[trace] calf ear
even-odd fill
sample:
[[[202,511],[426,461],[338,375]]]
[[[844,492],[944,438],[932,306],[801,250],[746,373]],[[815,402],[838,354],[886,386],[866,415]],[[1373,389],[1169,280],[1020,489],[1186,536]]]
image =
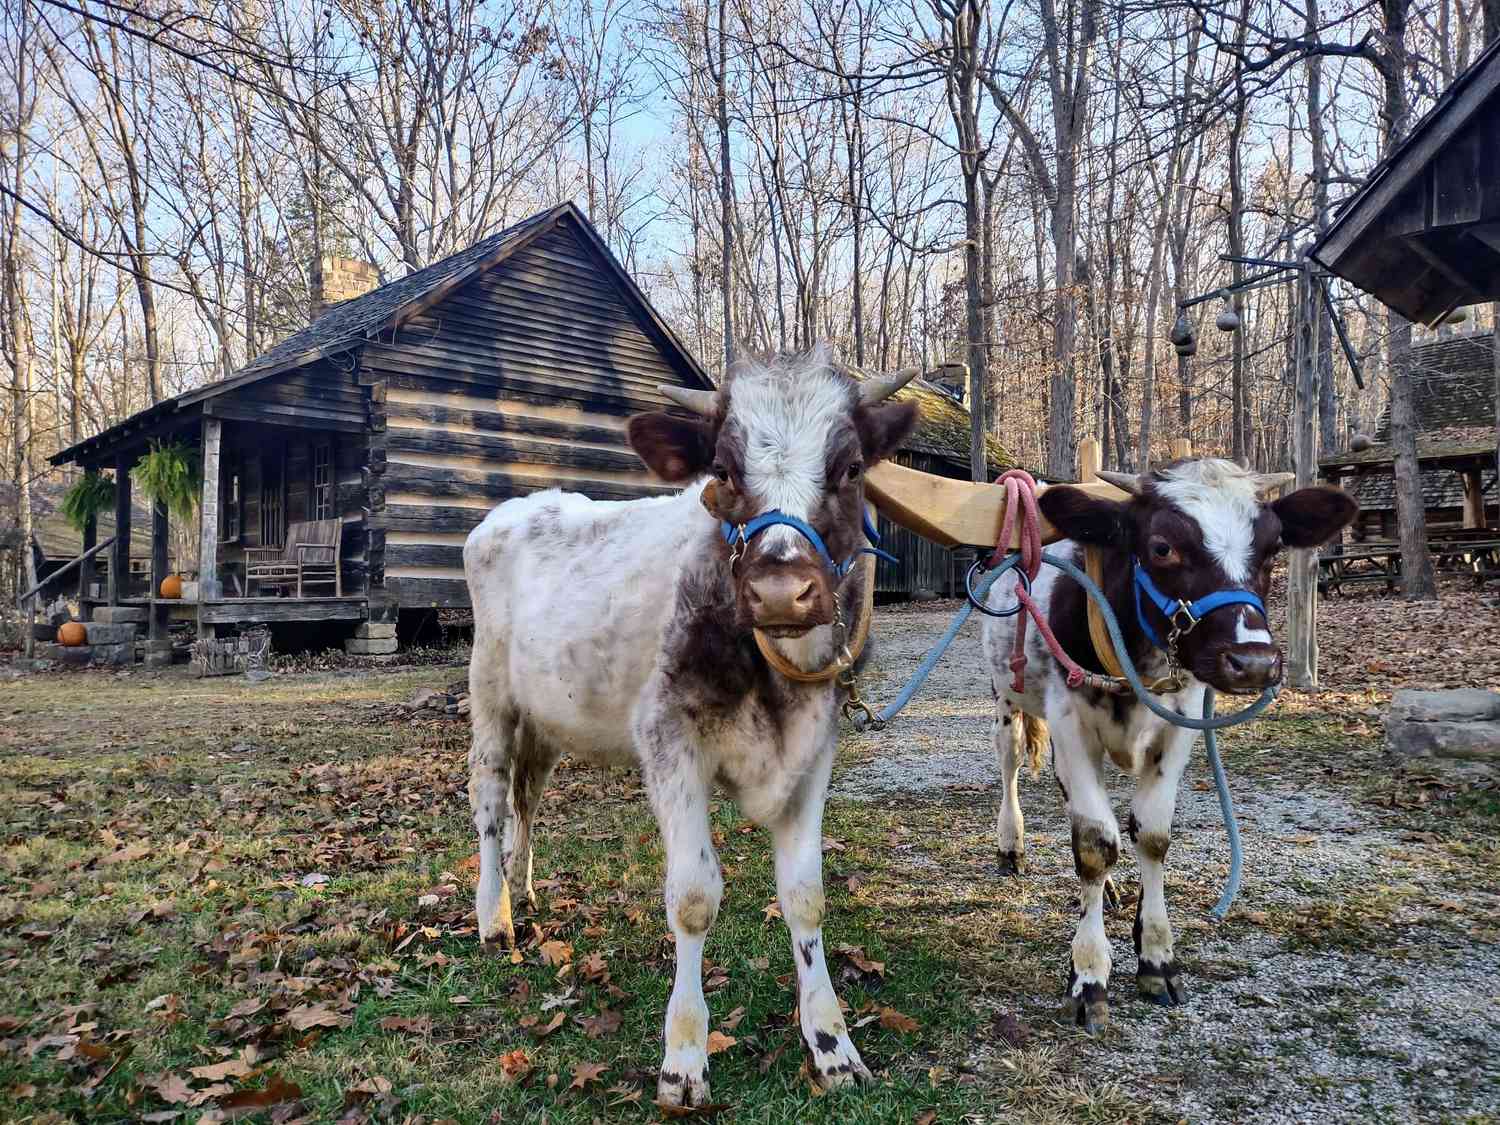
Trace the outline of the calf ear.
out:
[[[1315,486],[1299,490],[1273,502],[1271,507],[1282,524],[1282,540],[1288,547],[1305,548],[1318,546],[1330,540],[1355,519],[1359,511],[1357,503],[1346,492],[1327,486]]]
[[[898,401],[857,408],[854,419],[861,443],[861,453],[867,465],[882,460],[897,450],[914,429],[918,418],[918,407],[914,402]]]
[[[1127,504],[1095,497],[1079,489],[1067,486],[1053,486],[1040,493],[1038,504],[1041,512],[1058,531],[1071,540],[1101,546],[1124,546],[1128,540]]]
[[[682,418],[661,412],[634,415],[629,420],[627,428],[628,443],[654,473],[669,483],[683,483],[702,475],[713,464],[715,427],[711,422]]]

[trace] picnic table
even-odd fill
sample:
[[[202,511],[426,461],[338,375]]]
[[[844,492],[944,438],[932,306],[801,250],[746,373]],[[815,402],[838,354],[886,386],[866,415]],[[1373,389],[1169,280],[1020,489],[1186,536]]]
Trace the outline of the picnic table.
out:
[[[1393,592],[1401,583],[1402,571],[1400,546],[1394,543],[1346,544],[1335,553],[1321,554],[1319,558],[1319,589],[1322,594],[1338,594],[1344,586],[1384,584],[1388,592]],[[1472,575],[1481,588],[1486,581],[1500,580],[1500,536],[1492,529],[1462,529],[1430,533],[1428,547],[1438,573],[1452,575]]]

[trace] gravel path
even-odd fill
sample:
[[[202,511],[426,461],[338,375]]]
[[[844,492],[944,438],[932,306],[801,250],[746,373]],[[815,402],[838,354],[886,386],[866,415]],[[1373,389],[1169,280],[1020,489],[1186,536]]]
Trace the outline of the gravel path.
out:
[[[1169,1119],[1215,1122],[1429,1121],[1500,1113],[1500,962],[1496,879],[1464,861],[1464,852],[1370,804],[1359,774],[1384,768],[1373,739],[1303,748],[1299,731],[1330,700],[1288,697],[1267,719],[1225,743],[1246,846],[1245,884],[1228,924],[1211,927],[1200,911],[1215,899],[1227,870],[1227,846],[1207,763],[1198,752],[1179,797],[1168,885],[1180,956],[1189,971],[1190,1002],[1170,1012],[1134,1000],[1129,907],[1109,922],[1116,968],[1115,1017],[1110,1033],[1092,1041],[1050,1020],[1055,996],[995,996],[996,1012],[1015,1010],[1044,1023],[1065,1067],[1094,1078],[1108,1077]],[[1002,879],[992,862],[995,770],[987,733],[992,704],[975,621],[970,622],[916,700],[883,735],[849,734],[834,784],[835,799],[875,801],[933,813],[971,841],[964,865],[912,853],[912,865],[928,874],[946,869],[953,903],[970,895],[976,879],[1014,919],[1017,910],[1060,969],[1071,934],[1075,889],[1060,798],[1050,775],[1022,781],[1032,873],[1020,881]],[[882,611],[866,697],[883,703],[905,681],[957,607],[943,604]],[[974,1047],[976,1068],[1005,1067],[1006,1044],[986,1041]],[[1129,783],[1111,769],[1109,781],[1123,826]],[[1136,877],[1127,844],[1115,877],[1129,895]],[[975,940],[1016,939],[993,930]]]

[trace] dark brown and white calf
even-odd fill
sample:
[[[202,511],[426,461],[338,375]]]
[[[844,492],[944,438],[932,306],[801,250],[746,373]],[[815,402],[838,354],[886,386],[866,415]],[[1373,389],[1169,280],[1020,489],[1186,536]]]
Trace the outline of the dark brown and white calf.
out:
[[[702,953],[724,886],[708,818],[711,789],[721,785],[772,836],[780,907],[793,941],[802,1034],[820,1082],[835,1086],[869,1077],[841,1015],[822,950],[821,818],[836,740],[837,691],[832,682],[797,684],[772,670],[757,650],[751,628],[763,628],[784,657],[808,672],[826,667],[836,654],[835,608],[852,632],[862,611],[863,567],[839,576],[791,526],[771,526],[735,553],[721,532],[774,508],[813,527],[834,560],[851,559],[862,545],[863,471],[898,445],[916,420],[911,404],[880,402],[911,375],[857,384],[820,353],[736,366],[719,394],[662,389],[701,417],[646,414],[630,420],[630,444],[668,482],[698,482],[669,498],[603,503],[553,489],[497,507],[468,539],[463,556],[477,624],[470,676],[473,722],[469,792],[482,854],[477,909],[481,937],[514,940],[513,896],[532,895],[530,827],[551,769],[563,752],[596,762],[639,766],[667,852],[665,905],[676,943],[677,974],[667,1009],[658,1098],[682,1106],[708,1102],[708,1012],[701,986]]]
[[[1065,1012],[1090,1031],[1107,1022],[1110,949],[1102,918],[1109,874],[1119,855],[1119,827],[1101,775],[1105,757],[1136,780],[1128,826],[1141,868],[1141,885],[1133,931],[1139,991],[1154,1002],[1174,1006],[1185,998],[1164,897],[1164,872],[1178,784],[1198,733],[1162,721],[1134,698],[1089,689],[1071,690],[1034,628],[1028,632],[1025,691],[1014,692],[1009,664],[1016,618],[986,618],[982,638],[998,704],[993,729],[1003,788],[997,828],[1002,868],[1019,875],[1024,861],[1024,827],[1016,781],[1023,749],[1036,759],[1050,732],[1054,768],[1070,817],[1074,866],[1081,883],[1082,916],[1073,938]],[[1274,559],[1282,547],[1309,548],[1327,541],[1352,520],[1358,508],[1348,496],[1332,488],[1307,488],[1266,504],[1259,497],[1266,480],[1226,460],[1181,460],[1143,477],[1104,474],[1133,494],[1127,502],[1108,501],[1068,487],[1050,488],[1040,496],[1041,511],[1069,540],[1048,548],[1083,565],[1083,543],[1102,549],[1104,591],[1121,626],[1131,657],[1147,682],[1168,672],[1167,656],[1150,640],[1137,609],[1133,573],[1136,560],[1164,596],[1190,602],[1222,590],[1250,590],[1264,600]],[[1187,716],[1200,716],[1205,685],[1235,694],[1256,694],[1282,677],[1282,655],[1260,610],[1238,603],[1208,613],[1176,643],[1186,676],[1183,688],[1161,701]],[[1045,565],[1033,591],[1058,639],[1071,657],[1090,671],[1104,671],[1090,641],[1084,592],[1074,580]],[[1139,613],[1160,640],[1170,636],[1169,622],[1149,598],[1141,598]],[[1014,605],[1013,576],[997,580],[988,598],[996,608]]]

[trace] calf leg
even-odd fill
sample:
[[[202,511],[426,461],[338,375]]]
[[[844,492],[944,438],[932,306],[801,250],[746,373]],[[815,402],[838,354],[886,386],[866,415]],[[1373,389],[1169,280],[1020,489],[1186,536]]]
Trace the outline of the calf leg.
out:
[[[513,949],[515,937],[509,883],[510,869],[513,861],[517,823],[511,799],[518,719],[516,708],[485,683],[478,663],[471,670],[472,743],[469,755],[469,796],[480,847],[480,876],[475,900],[481,941],[503,938]]]
[[[1112,958],[1103,920],[1105,887],[1109,872],[1119,857],[1118,826],[1100,775],[1100,762],[1089,754],[1074,722],[1071,729],[1059,729],[1054,739],[1056,770],[1067,797],[1075,870],[1080,881],[1081,917],[1073,938],[1064,1015],[1089,1033],[1103,1029],[1108,1023],[1107,987]]]
[[[782,820],[772,825],[779,904],[790,933],[798,982],[798,1005],[802,1037],[810,1057],[813,1077],[824,1090],[872,1078],[851,1040],[826,965],[822,934],[825,901],[822,880],[821,823],[832,756],[831,745],[818,767],[809,775],[799,797]]]
[[[531,830],[540,800],[560,754],[550,745],[537,738],[523,721],[517,728],[518,752],[515,757],[511,795],[512,820],[514,827],[514,843],[508,853],[511,858],[505,865],[508,883],[507,896],[511,901],[523,893],[533,911],[537,904],[533,880],[533,851]]]
[[[662,834],[666,855],[665,906],[675,940],[676,972],[665,1020],[665,1051],[658,1081],[658,1102],[686,1107],[707,1105],[709,1101],[707,1040],[709,1014],[702,988],[702,959],[707,933],[716,916],[724,886],[708,822],[709,780],[701,774],[697,755],[690,750],[667,752],[658,749],[649,754],[646,781]]]
[[[1138,960],[1137,985],[1142,996],[1164,1006],[1176,1006],[1187,998],[1173,954],[1173,938],[1164,895],[1164,862],[1169,846],[1176,796],[1181,775],[1189,758],[1195,734],[1172,729],[1148,755],[1144,769],[1137,779],[1129,825],[1141,871],[1141,891],[1137,904],[1132,936]]]
[[[1001,692],[997,707],[997,713],[992,725],[992,737],[998,759],[1001,785],[1000,803],[997,820],[997,835],[999,864],[1002,874],[1019,875],[1024,873],[1025,859],[1024,817],[1019,802],[1018,779],[1025,738],[1023,715],[1014,709],[1009,699]]]

